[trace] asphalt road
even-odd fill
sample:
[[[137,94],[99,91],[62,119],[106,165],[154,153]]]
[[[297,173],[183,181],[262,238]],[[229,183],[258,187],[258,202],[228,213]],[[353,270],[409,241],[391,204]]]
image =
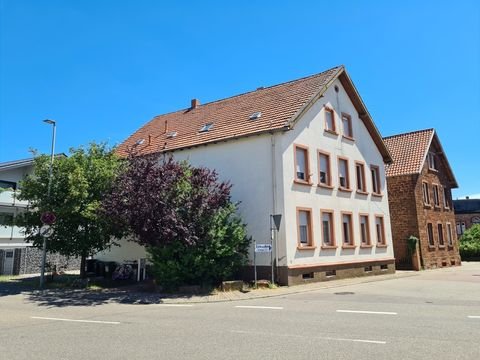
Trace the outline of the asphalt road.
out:
[[[20,294],[0,296],[0,359],[236,359],[465,359],[480,360],[480,264],[469,263],[461,267],[421,272],[418,276],[366,283],[270,298],[220,303],[172,305],[138,305],[110,303],[95,306],[81,305],[62,306],[50,305]]]

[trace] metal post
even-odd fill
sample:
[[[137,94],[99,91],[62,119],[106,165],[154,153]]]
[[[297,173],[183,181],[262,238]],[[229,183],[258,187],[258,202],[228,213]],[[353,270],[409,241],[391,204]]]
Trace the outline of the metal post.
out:
[[[254,285],[256,289],[257,287],[257,276],[256,259],[256,241],[254,238]]]
[[[48,183],[47,197],[50,198],[53,169],[54,154],[56,134],[56,121],[47,119],[43,121],[48,124],[53,125],[52,132],[51,156],[50,163]],[[45,270],[47,250],[47,237],[43,235],[42,258],[41,270],[40,281],[40,288],[43,289],[45,282]]]
[[[273,215],[270,215],[270,232],[271,238],[270,236],[271,246],[271,252],[270,250],[271,258],[271,283],[273,286],[274,282],[274,262],[273,260],[274,256],[273,249],[274,231],[273,219]]]

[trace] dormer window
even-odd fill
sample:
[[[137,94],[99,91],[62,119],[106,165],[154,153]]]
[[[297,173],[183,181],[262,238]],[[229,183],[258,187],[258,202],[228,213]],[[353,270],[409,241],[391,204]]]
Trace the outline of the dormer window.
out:
[[[213,122],[209,122],[211,123],[207,123],[198,131],[201,133],[210,131],[213,127]]]
[[[428,161],[428,163],[429,169],[434,170],[438,170],[437,165],[436,155],[434,153],[430,152],[429,152],[427,157]]]

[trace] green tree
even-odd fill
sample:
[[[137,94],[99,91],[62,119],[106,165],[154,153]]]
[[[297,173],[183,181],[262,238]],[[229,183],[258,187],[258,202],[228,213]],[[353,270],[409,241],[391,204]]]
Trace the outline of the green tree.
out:
[[[480,224],[477,224],[466,230],[459,240],[460,244],[459,248],[462,259],[474,258],[479,257],[480,259]]]
[[[47,195],[49,175],[50,158],[45,155],[37,156],[34,161],[34,172],[21,182],[21,192],[18,199],[30,201],[29,210],[16,217],[15,223],[25,228],[26,240],[32,242],[35,247],[42,248],[43,239],[39,234],[40,220],[41,214],[48,211],[56,214],[56,222],[52,225],[53,233],[48,239],[48,252],[57,252],[66,256],[81,256],[81,276],[85,277],[85,261],[86,257],[108,248],[114,244],[114,237],[122,235],[107,217],[99,210],[103,196],[110,191],[114,180],[121,170],[123,164],[115,155],[113,149],[108,148],[106,144],[91,143],[88,148],[81,147],[76,149],[70,149],[70,157],[57,157],[54,162],[50,196]]]

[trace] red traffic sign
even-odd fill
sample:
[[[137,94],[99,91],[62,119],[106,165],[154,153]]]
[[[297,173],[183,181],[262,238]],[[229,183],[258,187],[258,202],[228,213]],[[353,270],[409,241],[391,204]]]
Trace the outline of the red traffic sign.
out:
[[[50,225],[54,224],[56,220],[56,215],[52,212],[47,211],[43,213],[42,214],[40,218],[40,219],[43,224]]]

